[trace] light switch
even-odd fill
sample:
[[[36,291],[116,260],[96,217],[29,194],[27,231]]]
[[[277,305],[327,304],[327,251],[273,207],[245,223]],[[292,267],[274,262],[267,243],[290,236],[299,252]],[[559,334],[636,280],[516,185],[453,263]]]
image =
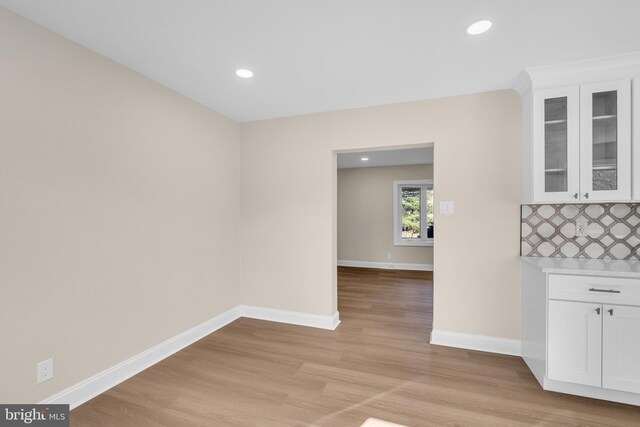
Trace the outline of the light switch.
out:
[[[452,201],[441,201],[440,204],[440,214],[453,214],[454,210],[454,202]]]

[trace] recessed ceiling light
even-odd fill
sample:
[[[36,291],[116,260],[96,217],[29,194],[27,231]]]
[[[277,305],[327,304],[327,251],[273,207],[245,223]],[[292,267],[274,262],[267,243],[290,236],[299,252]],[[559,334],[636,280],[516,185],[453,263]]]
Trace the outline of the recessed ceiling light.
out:
[[[475,22],[468,26],[466,30],[468,34],[473,35],[478,35],[483,33],[487,31],[491,28],[492,24],[492,22],[487,20],[481,20],[476,22]]]
[[[254,74],[251,70],[245,69],[237,69],[235,72],[237,76],[238,76],[242,78],[252,78]]]
[[[369,158],[367,157],[363,157],[359,160],[364,161],[369,161]]]

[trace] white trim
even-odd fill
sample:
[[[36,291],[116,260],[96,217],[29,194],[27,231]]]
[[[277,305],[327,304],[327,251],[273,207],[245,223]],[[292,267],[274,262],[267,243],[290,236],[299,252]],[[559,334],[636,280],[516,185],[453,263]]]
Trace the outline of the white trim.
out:
[[[40,402],[40,404],[68,404],[73,409],[159,362],[241,317],[245,317],[291,324],[334,330],[340,323],[338,311],[331,316],[326,316],[240,305],[169,339],[72,386]]]
[[[521,96],[522,96],[531,90],[532,86],[532,82],[529,75],[525,70],[513,81],[512,88]]]
[[[544,379],[543,390],[572,394],[581,396],[633,405],[640,406],[640,394],[633,393],[584,385],[552,380],[545,376]]]
[[[292,324],[302,326],[306,326],[324,329],[335,330],[340,323],[338,311],[331,316],[325,316],[321,315],[297,312],[251,306],[245,306],[243,305],[238,307],[242,317],[246,317],[261,320]]]
[[[634,77],[640,74],[640,52],[632,52],[623,54],[555,65],[531,68],[525,70],[532,81],[532,90],[583,84],[611,80]]]
[[[402,240],[399,242],[394,242],[394,246],[408,246],[429,247],[433,247],[434,245],[434,238],[423,238],[425,239],[413,240]]]
[[[437,330],[432,330],[430,344],[437,345],[502,354],[517,356],[521,356],[521,341],[519,340],[462,333]]]
[[[632,199],[636,201],[640,200],[640,77],[637,77],[632,80],[632,115],[633,113],[632,122],[632,191],[633,189]]]
[[[383,269],[406,270],[433,271],[433,265],[431,264],[400,263],[392,263],[374,262],[362,261],[342,260],[338,260],[337,263],[338,266],[367,268]]]
[[[40,402],[42,404],[69,404],[72,409],[82,404],[157,363],[230,323],[240,317],[240,307],[235,307],[209,320],[171,338],[120,363],[74,385]]]

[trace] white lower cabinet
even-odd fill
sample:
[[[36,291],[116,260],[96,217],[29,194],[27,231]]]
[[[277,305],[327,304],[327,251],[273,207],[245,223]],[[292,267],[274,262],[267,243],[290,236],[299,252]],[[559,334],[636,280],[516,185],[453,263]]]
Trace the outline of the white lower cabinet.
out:
[[[640,307],[635,307],[611,305],[603,305],[602,350],[602,387],[609,389],[625,391],[635,393],[640,393]]]
[[[549,300],[548,365],[548,378],[555,380],[600,387],[602,383],[602,344],[601,340],[602,332],[602,309],[601,305],[590,303],[559,301]]]
[[[545,390],[567,393],[631,404],[640,405],[640,265],[637,277],[628,278],[571,274],[552,274],[529,262],[523,262],[522,267],[522,334],[521,339],[522,357]]]
[[[640,307],[634,307],[565,301],[550,300],[548,308],[549,325],[548,340],[548,379],[636,393],[640,393]]]

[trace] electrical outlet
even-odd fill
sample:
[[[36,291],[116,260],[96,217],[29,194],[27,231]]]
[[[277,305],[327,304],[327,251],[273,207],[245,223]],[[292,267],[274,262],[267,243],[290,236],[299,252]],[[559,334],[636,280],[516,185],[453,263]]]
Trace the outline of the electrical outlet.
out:
[[[38,384],[48,380],[52,378],[54,373],[53,363],[53,359],[51,357],[50,359],[37,363],[37,382]]]
[[[576,237],[584,237],[588,235],[588,222],[585,220],[579,220],[575,222],[576,226]]]
[[[392,254],[391,253],[387,253],[387,259],[391,259],[392,258]]]

